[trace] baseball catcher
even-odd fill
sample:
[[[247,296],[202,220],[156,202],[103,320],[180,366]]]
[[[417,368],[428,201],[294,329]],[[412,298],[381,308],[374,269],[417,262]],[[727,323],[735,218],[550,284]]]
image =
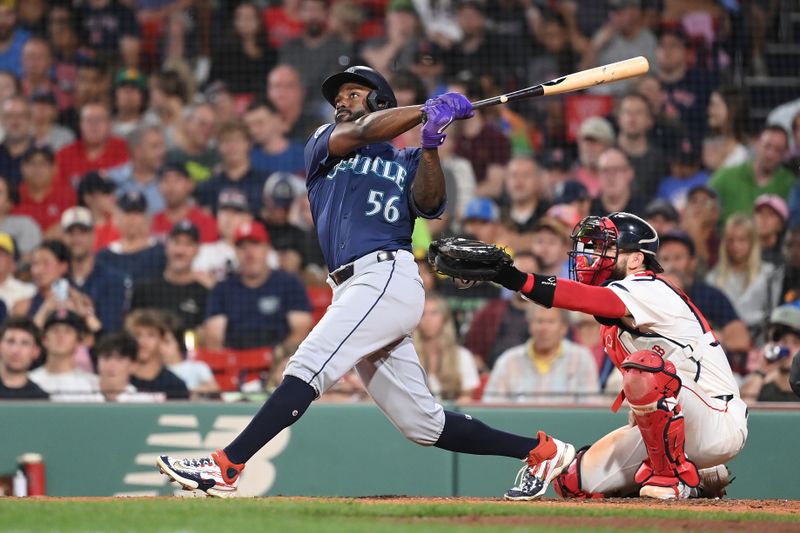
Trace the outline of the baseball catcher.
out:
[[[593,498],[638,493],[643,497],[666,499],[716,495],[729,483],[725,463],[739,453],[747,439],[747,408],[741,399],[723,348],[700,311],[682,291],[660,275],[663,271],[656,258],[660,239],[652,226],[635,215],[619,212],[603,217],[591,216],[581,220],[572,233],[573,248],[569,255],[571,280],[525,273],[516,269],[501,249],[477,241],[442,240],[432,246],[429,260],[439,272],[459,279],[478,281],[489,279],[521,294],[539,305],[584,312],[593,315],[599,323],[606,352],[623,375],[623,389],[611,408],[615,412],[626,399],[630,407],[630,424],[612,432],[576,454],[576,458],[554,481],[557,492],[564,498]]]

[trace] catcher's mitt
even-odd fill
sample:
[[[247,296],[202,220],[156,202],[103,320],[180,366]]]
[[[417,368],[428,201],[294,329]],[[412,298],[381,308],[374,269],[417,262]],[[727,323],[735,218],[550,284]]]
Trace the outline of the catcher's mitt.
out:
[[[460,280],[477,282],[494,280],[503,267],[512,265],[511,256],[501,248],[478,240],[462,238],[445,238],[431,242],[428,253],[428,260],[433,269],[439,273]]]

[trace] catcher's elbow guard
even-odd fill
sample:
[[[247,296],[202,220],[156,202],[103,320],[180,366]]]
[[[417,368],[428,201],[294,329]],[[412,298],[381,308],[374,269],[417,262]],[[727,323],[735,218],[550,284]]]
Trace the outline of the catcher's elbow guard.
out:
[[[557,276],[547,276],[535,274],[528,274],[528,278],[520,291],[524,297],[538,304],[548,308],[552,307],[553,305],[557,283]]]

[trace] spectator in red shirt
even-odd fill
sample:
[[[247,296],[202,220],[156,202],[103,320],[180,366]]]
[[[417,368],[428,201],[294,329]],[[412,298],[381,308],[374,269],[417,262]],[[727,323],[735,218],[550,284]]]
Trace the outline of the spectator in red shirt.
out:
[[[76,199],[74,191],[69,185],[55,180],[54,156],[51,150],[45,147],[31,147],[22,157],[22,170],[23,180],[19,190],[20,201],[13,210],[13,214],[20,215],[29,215],[38,223],[43,233],[47,235],[53,231],[58,232],[58,226],[62,212],[76,203]]]
[[[90,171],[109,171],[124,165],[130,160],[126,140],[111,136],[111,128],[112,124],[110,111],[106,104],[99,102],[93,102],[82,106],[80,113],[80,129],[81,139],[65,147],[58,152],[56,159],[59,180],[76,187],[83,175]]]
[[[304,26],[300,12],[302,0],[283,0],[280,5],[269,7],[262,12],[263,23],[266,29],[271,45],[275,48],[279,48],[289,40],[298,37],[302,34]]]
[[[152,218],[151,231],[155,236],[164,237],[169,233],[174,225],[182,220],[189,220],[199,230],[200,243],[209,243],[217,241],[219,237],[216,220],[209,214],[195,204],[192,195],[195,183],[188,174],[184,166],[175,164],[168,164],[161,169],[158,175],[160,191],[166,204],[164,210],[158,213]]]
[[[120,238],[120,233],[113,221],[113,216],[116,206],[116,185],[111,181],[102,177],[98,172],[90,172],[82,178],[78,188],[78,202],[88,208],[91,212],[96,236],[94,250],[99,251]]]

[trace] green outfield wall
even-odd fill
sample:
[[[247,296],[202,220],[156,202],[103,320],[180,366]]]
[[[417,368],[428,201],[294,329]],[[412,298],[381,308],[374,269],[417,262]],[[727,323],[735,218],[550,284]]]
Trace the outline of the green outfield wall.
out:
[[[71,405],[5,403],[0,406],[0,473],[13,473],[18,455],[27,452],[40,452],[46,460],[48,494],[59,496],[126,495],[171,495],[175,489],[152,467],[157,454],[200,455],[226,445],[248,421],[259,406],[253,404]],[[248,463],[241,482],[242,492],[249,495],[301,495],[356,496],[364,495],[499,496],[509,487],[521,463],[510,459],[451,454],[434,448],[423,448],[406,441],[373,405],[351,405],[315,404],[297,424],[282,433]],[[800,440],[800,410],[758,410],[750,414],[748,445],[730,465],[737,478],[729,491],[730,497],[800,499],[800,466],[797,459]],[[607,409],[471,408],[464,411],[500,429],[531,434],[540,428],[581,446],[626,423],[626,414],[611,414]]]

